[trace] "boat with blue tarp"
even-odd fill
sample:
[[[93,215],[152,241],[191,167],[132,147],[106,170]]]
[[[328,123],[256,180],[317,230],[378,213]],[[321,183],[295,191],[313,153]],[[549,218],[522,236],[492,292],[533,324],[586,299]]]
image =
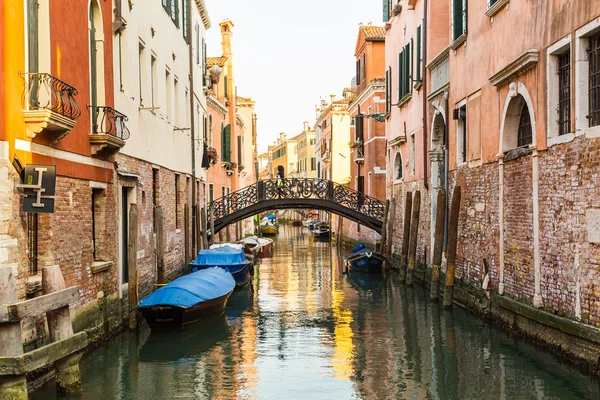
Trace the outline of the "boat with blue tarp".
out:
[[[214,267],[219,267],[228,271],[234,277],[237,287],[245,287],[250,283],[253,273],[253,268],[252,264],[245,255],[243,249],[238,249],[227,246],[223,246],[218,248],[201,250],[195,260],[189,265],[192,272]]]
[[[182,276],[163,286],[141,300],[138,309],[152,328],[159,327],[182,327],[190,323],[206,319],[223,313],[227,300],[235,287],[235,281],[229,273],[220,268],[208,268]]]
[[[364,243],[360,242],[353,248],[353,253],[347,256],[345,260],[350,268],[355,271],[374,273],[378,273],[382,271],[383,265],[386,260],[385,256],[373,250],[367,248]]]

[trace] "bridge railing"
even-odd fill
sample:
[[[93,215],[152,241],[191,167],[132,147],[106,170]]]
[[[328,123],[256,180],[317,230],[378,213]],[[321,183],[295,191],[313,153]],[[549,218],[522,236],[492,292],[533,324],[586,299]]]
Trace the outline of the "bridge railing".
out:
[[[385,207],[384,203],[377,199],[329,180],[314,178],[290,178],[278,183],[276,179],[263,180],[234,192],[224,197],[214,200],[208,207],[209,217],[212,213],[213,219],[218,219],[262,201],[285,199],[313,199],[328,200],[347,208],[372,218],[383,220]]]

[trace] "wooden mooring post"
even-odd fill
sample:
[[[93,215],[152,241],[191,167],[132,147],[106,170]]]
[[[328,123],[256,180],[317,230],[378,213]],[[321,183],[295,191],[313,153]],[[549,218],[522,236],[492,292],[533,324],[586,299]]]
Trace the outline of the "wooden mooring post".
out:
[[[392,255],[393,239],[395,220],[395,210],[396,206],[395,202],[395,198],[391,197],[388,210],[388,215],[386,233],[386,241],[385,252],[386,260],[390,260]],[[387,263],[389,268],[389,262],[385,262]]]
[[[408,251],[410,240],[411,213],[412,207],[412,193],[407,191],[405,201],[405,208],[403,224],[403,239],[400,262],[399,274],[399,278],[400,282],[406,282],[407,267],[408,255]]]
[[[57,390],[68,393],[75,393],[81,391],[81,380],[79,368],[79,351],[87,346],[87,336],[85,332],[73,333],[69,304],[78,301],[80,297],[78,286],[67,288],[59,266],[44,267],[42,271],[42,286],[44,295],[32,299],[19,302],[16,281],[16,270],[11,266],[1,266],[0,271],[0,399],[28,399],[26,374],[44,368],[55,366]],[[34,317],[41,314],[47,315],[50,344],[41,347],[24,354],[21,339],[21,320],[30,317]]]
[[[391,200],[387,199],[385,204],[384,213],[384,218],[382,227],[382,231],[381,235],[379,252],[383,254],[385,250],[385,246],[387,239],[387,230],[388,218],[390,203],[390,201]]]
[[[445,287],[443,298],[443,306],[446,310],[452,308],[453,302],[456,259],[458,236],[458,227],[461,196],[461,189],[459,185],[454,188],[450,212],[448,239],[448,250],[446,274]]]
[[[138,211],[137,204],[130,204],[129,218],[128,247],[128,293],[129,315],[129,329],[134,331],[137,327],[137,312],[136,308],[138,304],[138,290],[137,261],[137,249],[138,227]]]
[[[190,260],[190,241],[191,243],[190,236],[191,232],[190,231],[190,222],[189,218],[190,216],[189,209],[189,205],[186,203],[184,206],[184,235],[185,257],[185,265],[187,266]],[[196,217],[196,224],[198,224],[198,220]],[[195,236],[198,237],[198,235]]]
[[[200,217],[202,233],[202,237],[203,241],[202,246],[197,250],[209,248],[208,244],[207,223],[206,209],[202,206],[200,213]]]
[[[210,244],[213,244],[215,241],[215,235],[214,216],[214,212],[213,207],[210,207],[210,229],[211,233]]]
[[[197,254],[203,247],[202,224],[202,222],[200,218],[201,213],[200,208],[197,204],[195,210],[195,216],[196,226],[191,228],[195,230],[195,237],[196,241],[195,246],[196,250],[194,253],[194,259]]]
[[[413,200],[412,213],[411,225],[410,234],[410,244],[408,258],[408,263],[406,279],[406,285],[410,287],[414,284],[414,275],[418,238],[418,229],[420,213],[420,191],[415,191]]]
[[[430,296],[430,300],[434,302],[438,301],[439,295],[439,285],[440,271],[442,258],[444,237],[445,214],[446,210],[446,196],[445,189],[441,188],[439,191],[437,196],[436,221],[434,235],[434,242],[433,263],[431,279]]]

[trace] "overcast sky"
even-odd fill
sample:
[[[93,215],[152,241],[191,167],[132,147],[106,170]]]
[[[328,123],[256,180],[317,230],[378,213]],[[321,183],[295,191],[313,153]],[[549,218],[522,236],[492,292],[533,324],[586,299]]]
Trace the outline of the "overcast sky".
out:
[[[296,1],[274,0],[205,0],[213,27],[207,32],[207,46],[208,56],[221,56],[221,40],[218,23],[226,19],[231,19],[235,25],[233,39],[234,71],[239,96],[252,97],[256,102],[259,152],[263,152],[282,131],[290,137],[302,132],[303,121],[309,121],[313,126],[315,119],[315,106],[321,98],[329,99],[329,95],[334,93],[340,96],[344,87],[348,87],[355,73],[354,52],[359,22],[382,25],[382,0],[308,0]]]

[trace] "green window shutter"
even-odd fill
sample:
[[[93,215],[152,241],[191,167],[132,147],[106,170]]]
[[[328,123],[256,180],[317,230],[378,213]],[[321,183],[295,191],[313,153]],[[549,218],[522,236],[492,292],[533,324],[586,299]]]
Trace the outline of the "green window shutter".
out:
[[[409,67],[410,75],[408,91],[411,92],[411,85],[412,81],[415,77],[414,72],[414,63],[413,59],[414,53],[414,42],[412,38],[411,39],[409,45],[409,58],[408,63],[409,61]]]
[[[453,41],[457,40],[463,33],[463,25],[462,27],[463,19],[463,0],[453,0],[452,15],[452,35]]]
[[[386,103],[385,101],[386,107],[386,114],[389,113],[389,97],[390,85],[389,74],[389,70],[386,70],[385,81],[385,89]]]
[[[462,7],[463,5],[462,12],[462,34],[467,34],[468,18],[468,0],[462,0]]]
[[[231,143],[230,126],[229,124],[223,128],[222,133],[221,141],[222,145],[222,160],[226,162],[231,162]]]
[[[206,74],[207,62],[207,48],[205,39],[203,37],[202,42],[202,51],[203,57],[202,64],[203,62],[202,69],[202,73],[203,75]]]
[[[179,0],[173,0],[172,20],[177,27],[181,26],[179,24]]]
[[[200,65],[200,51],[201,53],[200,41],[199,26],[197,23],[195,26],[195,41],[196,47],[196,64]]]
[[[405,69],[404,73],[405,85],[405,96],[409,94],[410,92],[410,87],[411,65],[411,58],[412,60],[411,51],[411,47],[409,42],[405,47]]]
[[[182,0],[182,14],[183,36],[185,41],[189,44],[190,40],[189,36],[190,32],[188,32],[189,28],[189,22],[190,24],[188,12],[189,2],[191,0]]]
[[[421,45],[421,33],[422,27],[420,24],[417,30],[417,48],[416,67],[417,69],[416,74],[416,78],[417,80],[421,80],[421,67],[422,69],[421,63],[422,57],[421,50],[422,52]]]
[[[403,89],[404,81],[403,76],[404,62],[404,58],[403,54],[404,52],[403,50],[399,53],[398,58],[398,67],[399,65],[398,72],[398,101],[400,101],[403,97],[404,87]]]
[[[37,73],[39,69],[39,0],[28,0],[27,4],[28,6],[27,12],[28,14],[28,72],[33,73]]]
[[[388,0],[383,0],[383,22],[387,22],[389,20],[390,10],[390,1]]]

